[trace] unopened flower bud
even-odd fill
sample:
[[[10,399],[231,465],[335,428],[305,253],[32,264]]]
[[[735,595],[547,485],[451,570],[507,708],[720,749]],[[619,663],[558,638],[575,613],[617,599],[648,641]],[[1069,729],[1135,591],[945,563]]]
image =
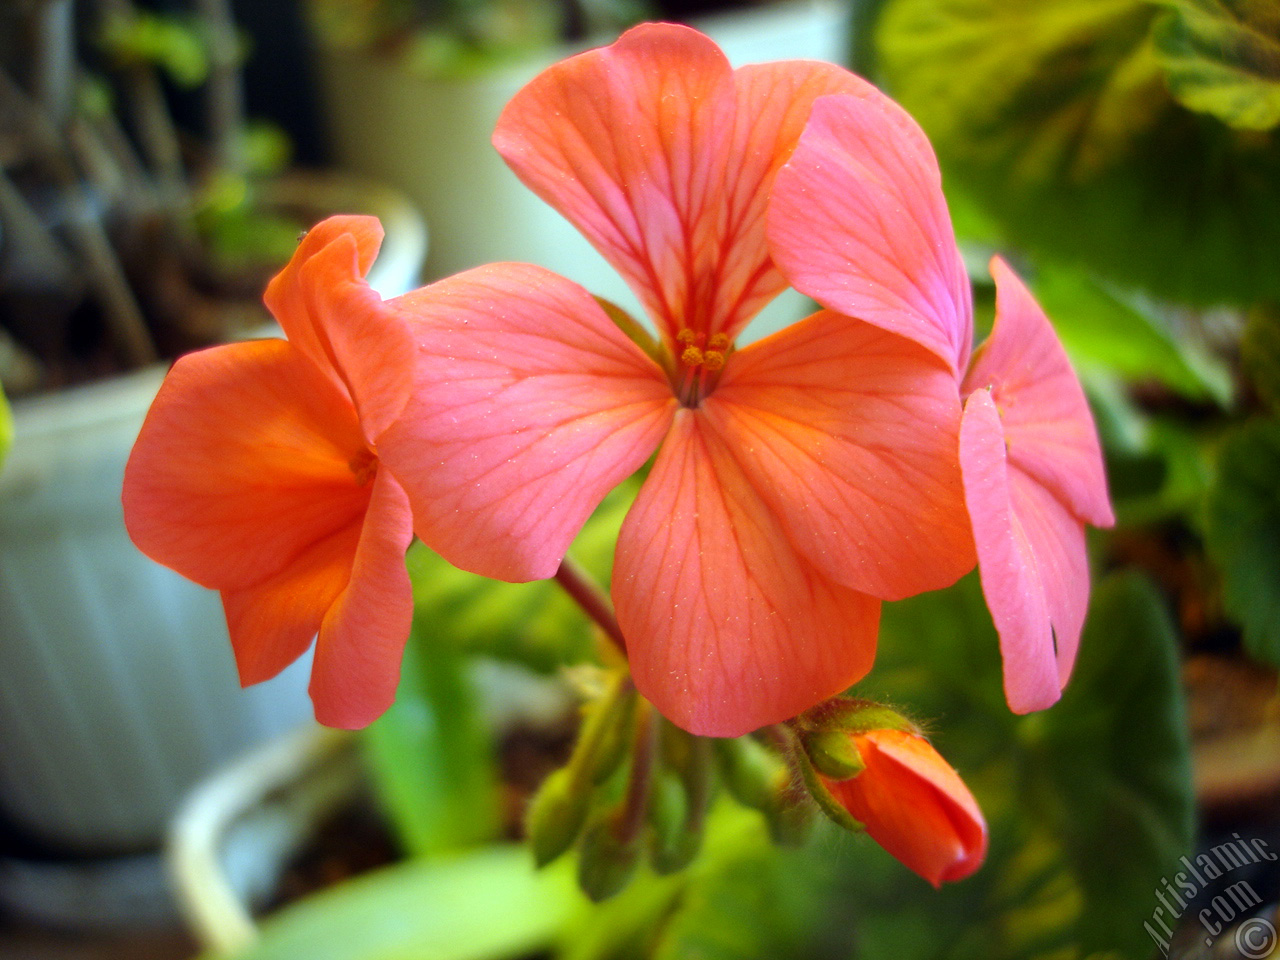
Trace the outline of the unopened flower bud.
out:
[[[596,821],[587,828],[579,848],[578,878],[581,889],[594,902],[601,902],[619,892],[628,884],[638,865],[640,852],[638,838],[618,829],[615,816],[606,816]]]
[[[862,771],[848,778],[827,776],[815,763],[806,774],[815,799],[832,818],[846,827],[863,827],[886,851],[935,886],[964,878],[974,872],[985,858],[988,838],[986,824],[974,798],[956,772],[921,735],[897,728],[845,733],[863,763]]]
[[[591,793],[578,787],[568,767],[555,771],[546,778],[530,803],[526,816],[525,825],[536,863],[540,867],[550,863],[570,848],[578,838],[586,819]]]

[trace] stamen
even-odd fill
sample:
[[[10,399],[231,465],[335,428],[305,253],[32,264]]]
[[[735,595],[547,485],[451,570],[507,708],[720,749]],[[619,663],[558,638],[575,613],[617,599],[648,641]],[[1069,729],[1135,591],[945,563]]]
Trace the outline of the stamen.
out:
[[[721,332],[715,334],[710,337],[707,343],[708,350],[723,352],[731,343],[730,338],[725,334]]]
[[[378,460],[372,452],[366,449],[358,453],[349,461],[348,465],[358,485],[363,487],[369,484],[374,478],[377,472]]]
[[[688,328],[681,329],[676,337],[676,341],[687,346],[694,344],[697,338],[695,332]]]
[[[718,350],[707,350],[703,355],[703,365],[706,370],[715,372],[722,369],[725,363],[725,357],[724,353]]]
[[[681,362],[689,366],[700,366],[704,361],[704,354],[702,350],[694,346],[689,346],[681,353]]]

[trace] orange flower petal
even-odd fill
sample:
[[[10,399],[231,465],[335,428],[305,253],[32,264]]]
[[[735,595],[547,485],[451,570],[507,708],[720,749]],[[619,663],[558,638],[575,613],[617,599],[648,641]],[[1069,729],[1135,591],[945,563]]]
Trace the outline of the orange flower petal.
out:
[[[290,261],[270,282],[264,296],[265,304],[281,326],[287,338],[319,367],[332,373],[332,361],[325,345],[327,339],[307,309],[305,287],[300,276],[302,267],[314,256],[331,243],[345,237],[353,239],[357,249],[356,275],[363,277],[372,266],[384,235],[380,222],[375,217],[339,215],[327,218],[307,231]]]
[[[855,738],[866,768],[855,777],[838,782],[823,778],[824,784],[853,817],[865,825],[869,835],[897,859],[936,887],[970,876],[985,859],[988,843],[986,824],[979,807],[960,777],[924,738],[900,730],[876,730]]]
[[[499,120],[493,143],[523,181],[573,222],[623,275],[670,341],[683,328],[732,336],[786,284],[769,262],[762,218],[770,180],[798,138],[811,102],[818,95],[866,86],[848,72],[828,64],[798,62],[751,67],[734,73],[716,44],[696,31],[670,24],[646,24],[628,31],[614,45],[574,57],[545,71],[512,100]]]
[[[494,578],[517,581],[552,577],[575,534],[606,493],[645,462],[662,439],[676,402],[661,369],[626,338],[583,289],[539,267],[499,263],[465,272],[398,300],[420,318],[416,388],[401,418],[379,441],[380,456],[410,493],[418,536],[456,566]]]
[[[407,496],[391,474],[381,469],[373,484],[373,491],[350,570],[350,579],[325,616],[319,632],[310,688],[317,720],[325,725],[352,729],[365,727],[379,716],[393,703],[405,644],[409,634],[413,612],[412,589],[403,556],[412,538],[412,515]]]
[[[844,585],[887,600],[947,586],[973,567],[975,557],[957,458],[960,407],[954,378],[945,365],[917,343],[826,310],[733,354],[717,389],[703,402],[704,413],[731,446],[741,467],[808,561]]]
[[[251,586],[273,576],[315,544],[348,526],[363,513],[369,492],[358,485],[349,464],[367,451],[350,402],[297,350],[285,341],[269,340],[220,346],[179,358],[165,380],[149,412],[126,467],[123,498],[126,525],[134,542],[147,555],[205,586],[228,590]]]
[[[295,660],[309,648],[327,611],[346,586],[351,574],[352,561],[360,535],[361,523],[355,522],[311,546],[278,573],[253,586],[223,591],[223,601],[241,683],[246,686],[270,679]]]
[[[700,736],[736,736],[791,717],[858,681],[872,665],[879,617],[879,602],[827,579],[793,547],[777,517],[703,415],[682,408],[620,533],[613,577],[613,594],[637,688],[672,722]]]
[[[968,363],[972,334],[972,307],[969,283],[956,245],[934,153],[922,131],[902,109],[878,91],[869,88],[856,95],[827,96],[815,102],[810,121],[795,150],[774,183],[767,231],[774,259],[791,284],[826,307],[918,341],[945,361],[958,377]]]
[[[382,228],[374,217],[339,216],[327,219],[309,230],[289,264],[269,284],[265,300],[291,342],[350,395],[359,413],[365,437],[371,444],[400,412],[408,398],[413,376],[413,339],[405,316],[386,304],[364,280],[382,239]]]
[[[990,261],[997,288],[996,320],[991,335],[976,354],[962,389],[964,395],[987,387],[999,411],[1011,463],[1044,485],[1081,519],[1101,528],[1115,523],[1108,496],[1105,470],[1093,419],[1078,380],[1049,321],[1024,284],[998,256]]]

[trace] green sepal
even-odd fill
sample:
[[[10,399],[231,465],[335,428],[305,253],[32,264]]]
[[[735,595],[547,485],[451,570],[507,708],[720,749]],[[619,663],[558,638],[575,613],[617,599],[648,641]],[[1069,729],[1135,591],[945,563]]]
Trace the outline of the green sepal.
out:
[[[637,696],[629,676],[624,673],[615,677],[602,697],[588,707],[581,732],[570,763],[580,784],[584,786],[603,783],[618,769],[630,746]]]
[[[914,723],[890,708],[871,701],[845,697],[835,697],[820,704],[799,716],[792,724],[799,732],[841,731],[851,734],[865,733],[876,730],[889,729],[919,735],[921,731]]]
[[[797,755],[798,765],[806,787],[810,795],[826,816],[844,829],[857,833],[866,831],[864,825],[853,817],[835,798],[824,784],[820,775],[805,755],[801,753]]]
[[[800,739],[805,753],[815,769],[823,775],[836,780],[844,780],[857,775],[865,769],[865,764],[855,742],[853,734],[842,730],[821,730],[801,732]]]
[[[597,303],[621,331],[648,356],[665,369],[667,359],[665,350],[649,331],[626,311],[610,301],[600,297],[594,297]]]

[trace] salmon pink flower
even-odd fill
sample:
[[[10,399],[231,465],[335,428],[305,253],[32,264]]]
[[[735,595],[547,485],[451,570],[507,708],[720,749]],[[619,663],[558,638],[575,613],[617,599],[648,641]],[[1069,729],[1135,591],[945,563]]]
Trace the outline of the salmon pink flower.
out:
[[[988,844],[987,826],[977,803],[957,773],[920,734],[896,729],[878,729],[848,734],[850,745],[861,761],[862,770],[849,778],[834,778],[815,771],[820,804],[842,821],[846,813],[858,825],[900,862],[935,886],[960,880],[976,871],[985,858]]]
[[[1096,431],[1081,388],[1046,317],[1014,273],[998,258],[991,263],[998,298],[993,333],[970,365],[972,297],[941,189],[939,169],[929,143],[914,121],[890,99],[865,92],[817,99],[808,125],[789,161],[776,178],[768,225],[772,255],[790,282],[829,309],[914,339],[951,367],[965,400],[958,452],[984,592],[1000,635],[1008,703],[1018,713],[1046,707],[1057,700],[1072,668],[1087,607],[1089,580],[1083,525],[1108,526],[1114,523]]]
[[[289,338],[216,346],[178,359],[149,411],[127,466],[123,494],[126,525],[135,543],[149,556],[205,586],[221,591],[241,681],[246,685],[270,678],[302,654],[318,634],[310,689],[318,718],[323,724],[362,727],[384,711],[394,696],[402,650],[410,625],[413,604],[403,555],[413,535],[410,505],[403,488],[378,459],[376,438],[403,409],[412,383],[413,340],[403,317],[363,282],[381,242],[381,228],[372,217],[333,217],[309,231],[289,265],[270,283],[265,301]]]
[[[379,453],[412,495],[418,536],[456,565],[494,578],[525,580],[553,576],[578,528],[610,488],[658,454],[616,545],[612,592],[636,685],[667,717],[694,733],[730,736],[788,718],[859,680],[873,661],[879,602],[950,584],[974,564],[956,456],[960,405],[949,364],[912,341],[851,317],[824,310],[767,339],[735,350],[734,341],[751,318],[787,285],[766,250],[765,211],[772,179],[792,150],[816,97],[844,91],[872,93],[867,83],[828,63],[788,62],[733,69],[712,41],[687,27],[648,24],[631,30],[612,46],[578,55],[544,72],[513,99],[498,122],[494,144],[523,181],[572,221],[628,280],[659,332],[660,344],[641,350],[584,290],[539,268],[507,264],[476,269],[409,296],[419,347],[416,387],[403,415],[379,441]]]

